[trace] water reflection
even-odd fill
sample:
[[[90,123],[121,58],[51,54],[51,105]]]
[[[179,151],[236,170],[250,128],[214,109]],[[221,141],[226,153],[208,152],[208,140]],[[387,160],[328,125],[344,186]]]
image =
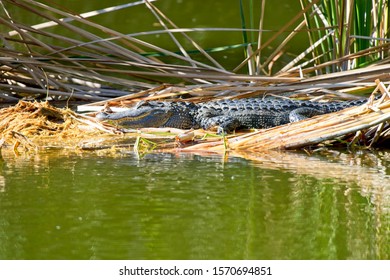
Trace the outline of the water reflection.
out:
[[[389,195],[388,154],[330,154],[309,157],[302,154],[277,153],[257,155],[251,161],[231,156],[227,161],[218,156],[208,157],[190,154],[164,154],[148,155],[138,161],[133,154],[123,154],[118,157],[102,157],[95,155],[56,154],[48,152],[24,157],[5,156],[0,174],[4,178],[5,186],[0,194],[0,258],[5,259],[365,259],[386,259],[390,257],[389,226]]]

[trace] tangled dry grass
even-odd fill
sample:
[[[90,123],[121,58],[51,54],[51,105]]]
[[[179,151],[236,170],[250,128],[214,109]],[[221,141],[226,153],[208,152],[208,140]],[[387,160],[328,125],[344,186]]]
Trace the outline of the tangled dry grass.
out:
[[[69,109],[62,109],[51,106],[48,102],[32,102],[20,101],[17,105],[8,107],[0,110],[0,119],[1,117],[0,128],[1,142],[3,147],[13,147],[15,151],[19,148],[26,150],[34,150],[45,147],[57,147],[62,148],[71,147],[75,147],[78,142],[85,138],[100,134],[99,129],[88,129],[85,124],[85,120]]]

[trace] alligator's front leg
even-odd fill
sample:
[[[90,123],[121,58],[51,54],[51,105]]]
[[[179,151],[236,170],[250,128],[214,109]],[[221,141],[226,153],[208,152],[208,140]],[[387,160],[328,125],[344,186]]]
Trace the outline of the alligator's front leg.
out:
[[[209,130],[215,128],[217,128],[217,133],[219,134],[226,133],[230,133],[234,131],[239,127],[241,126],[239,120],[233,117],[229,116],[216,116],[214,117],[207,117],[202,119],[200,123],[200,126],[204,129]]]
[[[296,109],[295,109],[290,112],[289,117],[290,122],[296,122],[305,119],[310,118],[314,116],[324,114],[325,112],[315,109],[307,107],[301,107]]]

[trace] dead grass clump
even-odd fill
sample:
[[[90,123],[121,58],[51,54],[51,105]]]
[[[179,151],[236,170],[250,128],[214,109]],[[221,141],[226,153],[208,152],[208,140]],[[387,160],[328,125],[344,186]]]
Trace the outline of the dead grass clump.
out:
[[[47,102],[30,102],[20,101],[17,105],[1,109],[0,114],[1,121],[0,124],[0,133],[3,144],[14,145],[24,144],[27,148],[38,147],[33,143],[37,141],[42,142],[43,138],[49,143],[61,143],[62,146],[69,142],[77,143],[77,141],[97,131],[98,130],[91,130],[88,132],[82,128],[80,121],[77,118],[76,114],[69,109],[62,109],[53,107]]]
[[[49,135],[57,132],[61,127],[65,121],[65,114],[62,112],[63,110],[52,107],[46,102],[42,103],[34,102],[35,103],[20,101],[16,106],[8,107],[0,110],[0,115],[2,119],[0,123],[0,130],[3,136],[3,137],[13,131],[17,131],[26,135],[44,134]]]

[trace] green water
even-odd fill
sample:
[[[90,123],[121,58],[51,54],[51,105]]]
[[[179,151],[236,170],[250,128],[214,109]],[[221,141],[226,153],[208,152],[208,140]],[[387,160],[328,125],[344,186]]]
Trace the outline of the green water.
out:
[[[390,173],[388,167],[379,167],[366,160],[372,156],[345,154],[332,159],[324,156],[310,157],[299,154],[278,154],[266,157],[261,161],[253,161],[232,157],[224,161],[220,156],[208,157],[185,154],[150,154],[140,160],[132,153],[116,157],[90,155],[58,155],[55,151],[28,156],[7,156],[2,160],[0,203],[0,259],[386,259],[390,258],[389,215]],[[389,153],[383,153],[373,158],[389,166]]]

